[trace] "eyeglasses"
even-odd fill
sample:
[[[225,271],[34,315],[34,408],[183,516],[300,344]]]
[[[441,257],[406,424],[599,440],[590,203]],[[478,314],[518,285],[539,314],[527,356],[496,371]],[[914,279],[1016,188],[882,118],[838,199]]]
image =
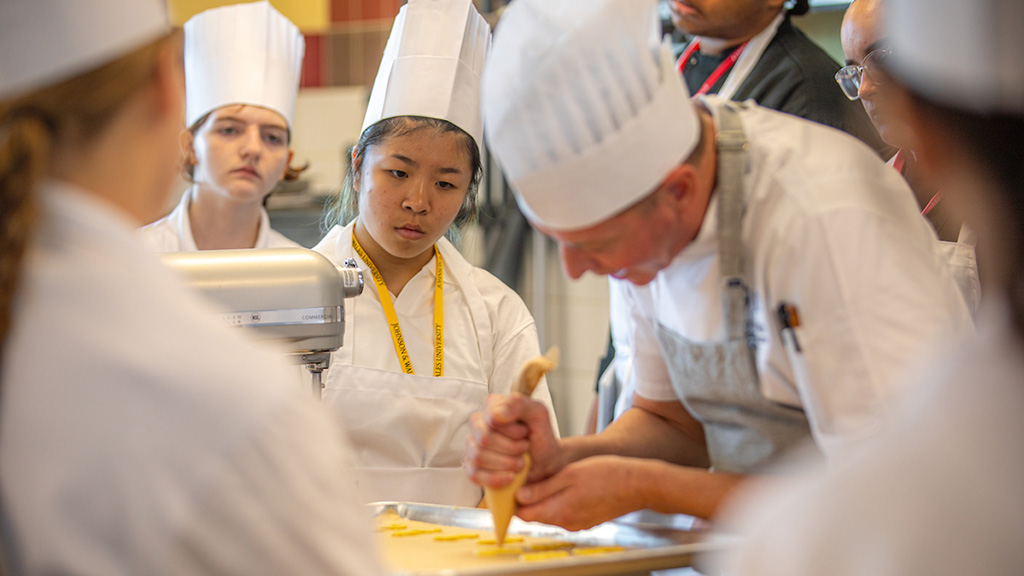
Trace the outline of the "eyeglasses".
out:
[[[841,68],[835,75],[835,79],[846,96],[851,100],[859,100],[859,92],[863,76],[867,75],[875,85],[882,86],[887,78],[885,74],[886,64],[892,55],[892,50],[880,48],[868,54],[860,65],[852,65]]]

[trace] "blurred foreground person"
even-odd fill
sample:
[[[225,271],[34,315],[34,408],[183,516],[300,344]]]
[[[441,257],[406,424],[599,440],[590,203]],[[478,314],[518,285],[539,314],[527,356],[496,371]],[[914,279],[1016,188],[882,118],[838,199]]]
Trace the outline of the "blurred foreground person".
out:
[[[299,390],[283,386],[293,371],[276,350],[258,346],[222,324],[141,246],[134,229],[153,218],[166,200],[173,181],[182,114],[183,78],[180,34],[170,34],[162,0],[39,0],[28,2],[3,1],[0,5],[0,364],[0,521],[5,572],[12,574],[378,574],[367,511],[356,502],[344,470],[352,458],[340,428]]]
[[[976,574],[1014,576],[1024,573],[1024,500],[1021,496],[1024,471],[1024,321],[1024,166],[1019,145],[1024,137],[1024,70],[1018,59],[1024,48],[1024,5],[1016,0],[889,0],[887,24],[893,47],[890,73],[911,95],[908,107],[900,112],[916,136],[918,159],[925,171],[941,181],[946,198],[978,233],[986,297],[978,317],[979,336],[952,344],[939,352],[921,376],[919,388],[897,424],[854,459],[795,490],[754,491],[736,503],[730,523],[737,523],[752,540],[728,566],[729,574],[758,575],[949,575]]]

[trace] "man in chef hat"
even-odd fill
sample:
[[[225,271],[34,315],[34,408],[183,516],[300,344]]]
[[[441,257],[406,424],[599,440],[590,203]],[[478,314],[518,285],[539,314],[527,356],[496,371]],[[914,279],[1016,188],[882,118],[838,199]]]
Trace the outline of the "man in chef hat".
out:
[[[897,391],[898,375],[923,352],[931,340],[970,323],[964,303],[934,250],[934,237],[903,181],[865,145],[838,131],[750,104],[735,104],[712,98],[693,103],[672,67],[670,49],[658,38],[655,0],[546,1],[517,0],[504,15],[483,81],[485,127],[489,142],[531,224],[557,241],[566,272],[574,279],[589,271],[626,281],[626,301],[635,324],[631,336],[637,380],[634,406],[601,434],[554,440],[540,406],[520,397],[492,399],[476,422],[465,463],[471,478],[489,487],[507,484],[527,448],[536,463],[527,486],[518,492],[521,517],[580,529],[642,507],[709,518],[741,478],[759,471],[808,438],[830,458],[880,428]],[[530,443],[519,442],[526,422]]]
[[[298,247],[296,243],[271,228],[264,201],[281,180],[297,180],[306,166],[295,168],[290,165],[293,155],[290,144],[305,41],[297,27],[266,1],[224,6],[202,12],[185,23],[186,129],[181,135],[184,173],[192,184],[171,214],[141,229],[141,235],[155,251],[164,252],[213,249]]]
[[[986,295],[978,317],[978,335],[945,345],[920,375],[918,393],[894,426],[853,461],[785,491],[754,492],[736,501],[734,521],[751,540],[727,566],[730,574],[783,575],[926,574],[940,576],[969,573],[993,575],[1020,574],[1024,568],[1024,501],[1019,495],[1024,481],[1024,378],[1024,266],[1021,261],[1024,224],[1024,169],[1019,146],[1024,137],[1024,70],[1018,59],[1024,48],[1024,4],[1016,0],[887,0],[887,34],[892,42],[889,76],[912,94],[909,106],[900,112],[916,135],[918,160],[942,183],[946,199],[962,208],[968,224],[977,231]]]

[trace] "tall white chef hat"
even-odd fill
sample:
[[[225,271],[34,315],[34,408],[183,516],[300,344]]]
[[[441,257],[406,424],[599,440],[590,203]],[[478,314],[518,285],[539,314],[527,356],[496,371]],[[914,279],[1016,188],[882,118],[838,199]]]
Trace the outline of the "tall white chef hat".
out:
[[[651,193],[672,167],[690,155],[700,137],[699,119],[674,65],[670,44],[660,41],[656,0],[517,0],[507,9],[496,32],[494,49],[483,78],[483,108],[489,146],[499,161],[528,219],[559,231],[584,228],[606,220]]]
[[[200,118],[216,109],[229,104],[245,104],[263,107],[280,113],[292,127],[305,45],[304,38],[296,26],[266,1],[211,8],[185,22],[186,125],[191,126]]]
[[[399,116],[421,116],[446,120],[468,133],[478,146],[482,146],[482,121],[480,111],[480,77],[490,45],[490,27],[474,7],[471,0],[411,0],[400,9],[392,28],[372,90],[362,130],[383,119]]]
[[[0,98],[8,99],[51,85],[98,67],[150,42],[169,31],[165,2],[161,0],[21,0],[3,0],[0,4],[0,21],[3,25],[0,35]]]
[[[1024,4],[1021,0],[887,0],[887,34],[892,40],[894,73],[913,90],[939,103],[982,112],[1024,113],[1024,66],[1021,59],[1024,53]]]

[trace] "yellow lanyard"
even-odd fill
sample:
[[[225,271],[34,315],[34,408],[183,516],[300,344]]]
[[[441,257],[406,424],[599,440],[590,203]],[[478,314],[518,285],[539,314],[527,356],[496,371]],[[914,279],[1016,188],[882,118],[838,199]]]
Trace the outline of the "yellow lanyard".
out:
[[[377,268],[358,242],[353,231],[352,245],[359,256],[369,267],[387,319],[397,354],[404,373],[409,374],[414,374],[412,364],[402,334],[394,307],[388,290],[382,276]],[[434,249],[436,260],[436,273],[434,303],[434,369],[433,376],[438,377],[443,376],[444,368],[443,335],[443,261],[440,253],[435,244]]]

